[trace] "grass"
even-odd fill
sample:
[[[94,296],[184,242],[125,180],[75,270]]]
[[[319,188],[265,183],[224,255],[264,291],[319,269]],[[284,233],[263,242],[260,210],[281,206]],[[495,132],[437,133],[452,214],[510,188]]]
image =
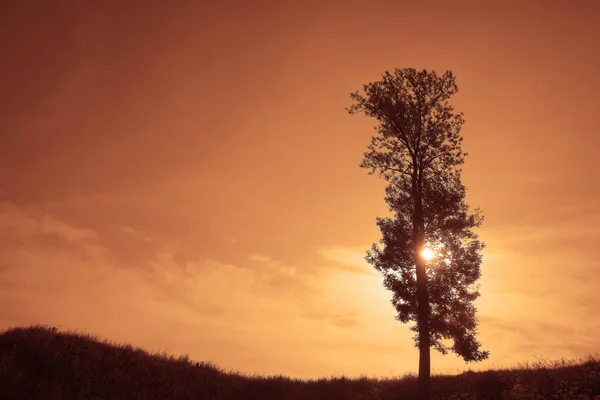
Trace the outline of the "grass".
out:
[[[177,358],[166,354],[151,354],[143,350],[99,340],[91,336],[68,332],[60,332],[53,328],[41,326],[13,328],[0,333],[0,400],[69,399],[99,400],[104,399],[198,399],[258,400],[281,399],[399,400],[414,398],[417,380],[414,376],[392,379],[378,379],[366,378],[354,379],[340,378],[309,380],[291,379],[283,376],[257,377],[225,372],[210,364],[191,361],[186,356]],[[512,369],[465,373],[455,376],[434,376],[432,380],[433,399],[521,399],[525,400],[554,399],[600,400],[600,358],[591,356],[585,359],[574,361],[544,361]]]

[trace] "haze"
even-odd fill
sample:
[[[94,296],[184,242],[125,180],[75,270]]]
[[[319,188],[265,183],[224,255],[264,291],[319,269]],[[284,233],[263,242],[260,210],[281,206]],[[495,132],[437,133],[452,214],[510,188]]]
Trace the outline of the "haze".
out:
[[[599,112],[600,8],[595,1],[412,2],[246,2],[218,1],[42,2],[15,0],[0,5],[0,309],[0,328],[40,323],[94,334],[107,339],[214,362],[222,368],[260,374],[282,374],[306,378],[339,375],[389,376],[416,370],[418,356],[409,327],[398,322],[379,275],[364,260],[364,251],[380,237],[374,217],[387,215],[382,182],[358,167],[376,121],[346,114],[350,93],[398,66],[454,71],[460,91],[453,101],[457,110],[465,112],[464,147],[469,154],[463,171],[469,205],[483,209],[486,219],[478,234],[487,243],[482,266],[481,297],[477,302],[481,340],[491,359],[470,368],[490,368],[543,358],[578,357],[598,351],[600,254]],[[456,372],[467,368],[460,358],[435,354],[432,372]]]

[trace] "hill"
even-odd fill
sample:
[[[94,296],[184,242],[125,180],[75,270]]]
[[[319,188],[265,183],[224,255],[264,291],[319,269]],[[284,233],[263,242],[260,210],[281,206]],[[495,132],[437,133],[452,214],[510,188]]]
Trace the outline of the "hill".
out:
[[[54,328],[41,326],[13,328],[0,333],[0,400],[69,399],[147,399],[244,400],[295,399],[388,400],[412,399],[416,388],[416,380],[413,376],[394,379],[358,379],[336,378],[303,381],[280,376],[268,377],[257,377],[225,372],[208,363],[194,362],[185,357],[176,358],[165,354],[152,354],[128,345],[119,345],[100,340],[88,335],[58,331]],[[507,370],[464,373],[456,376],[435,376],[432,381],[434,398],[439,399],[576,399],[600,400],[600,360],[596,357],[589,357],[585,360],[544,363]]]

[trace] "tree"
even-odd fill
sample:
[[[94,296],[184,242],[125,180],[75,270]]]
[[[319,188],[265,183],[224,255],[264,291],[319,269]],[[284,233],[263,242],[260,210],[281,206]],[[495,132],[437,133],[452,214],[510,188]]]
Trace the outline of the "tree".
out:
[[[383,73],[381,80],[364,85],[362,94],[358,90],[350,95],[354,102],[347,110],[350,114],[363,113],[378,120],[377,135],[373,137],[361,165],[388,182],[385,199],[394,216],[376,219],[382,233],[381,248],[375,243],[365,257],[384,277],[384,286],[393,292],[392,303],[397,311],[397,319],[404,323],[414,321],[415,343],[419,350],[419,367],[418,390],[420,400],[430,397],[430,346],[444,354],[451,350],[468,362],[480,361],[487,358],[490,353],[480,350],[480,344],[476,339],[477,328],[476,309],[473,302],[479,295],[475,282],[480,278],[481,251],[484,246],[472,229],[482,224],[483,218],[478,208],[472,213],[465,201],[466,190],[461,181],[461,167],[467,154],[462,151],[460,131],[464,122],[462,113],[455,113],[449,100],[458,90],[454,76],[450,70],[439,76],[433,71],[405,68]],[[426,258],[425,249],[433,256]]]

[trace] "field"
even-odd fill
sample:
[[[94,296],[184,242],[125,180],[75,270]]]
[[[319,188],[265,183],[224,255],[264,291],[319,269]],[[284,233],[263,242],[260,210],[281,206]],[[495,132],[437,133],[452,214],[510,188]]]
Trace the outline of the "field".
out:
[[[69,332],[60,332],[51,327],[34,326],[23,328],[13,328],[0,333],[0,400],[69,399],[199,399],[259,400],[280,399],[400,400],[413,398],[416,387],[416,378],[412,376],[390,379],[359,378],[355,379],[340,378],[309,380],[290,379],[282,376],[258,377],[225,372],[210,364],[161,354],[152,354],[128,345],[113,344],[90,336]],[[583,360],[542,362],[513,369],[469,372],[454,376],[434,376],[432,382],[433,399],[577,399],[600,400],[600,361],[598,357],[590,356]]]

